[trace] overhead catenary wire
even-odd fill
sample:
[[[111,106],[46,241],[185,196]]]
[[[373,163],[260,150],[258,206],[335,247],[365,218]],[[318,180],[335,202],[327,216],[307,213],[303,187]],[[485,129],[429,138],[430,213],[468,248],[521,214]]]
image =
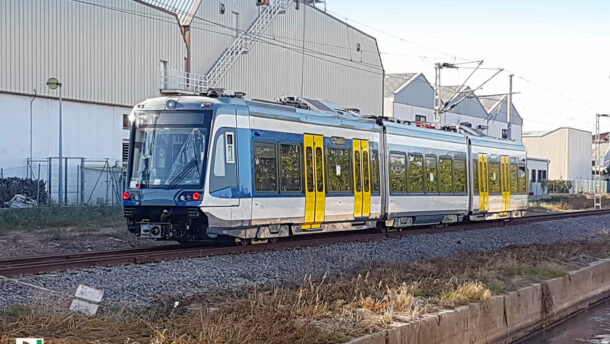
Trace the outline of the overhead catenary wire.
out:
[[[356,61],[335,55],[308,48],[303,49],[304,43],[332,47],[339,49],[351,50],[351,47],[342,46],[329,43],[311,41],[307,40],[276,35],[263,34],[259,39],[261,43],[286,49],[301,54],[305,51],[305,55],[314,58],[341,66],[361,71],[356,65],[380,68],[380,66],[361,61]],[[407,39],[352,19],[337,13],[328,11],[333,15],[346,21],[352,22],[403,42],[417,46],[457,60],[468,61],[472,59],[462,57]],[[138,11],[98,4],[82,0],[71,0],[73,2],[102,8],[149,19],[172,24],[176,24],[175,20],[169,20],[162,15],[154,15]],[[207,28],[191,24],[191,28],[218,35],[223,35],[229,37],[234,37],[235,28],[224,24],[215,22],[205,18],[195,15],[194,18],[209,24]],[[589,102],[568,97],[560,91],[554,90],[550,87],[542,86],[519,74],[506,70],[506,72],[512,73],[517,78],[544,90],[547,94],[553,92],[561,96],[567,101],[583,105],[593,110],[597,110],[607,108],[607,106],[596,105]],[[398,53],[363,49],[362,51],[370,53],[378,53],[384,55],[391,55],[416,58],[440,60],[438,56],[413,55]],[[277,38],[302,42],[302,45],[293,44],[279,40]],[[210,26],[232,31],[227,33],[209,29]],[[329,60],[328,58],[349,62],[350,64]],[[377,74],[377,71],[373,71],[363,70],[366,72]],[[237,30],[242,34],[246,30]],[[539,121],[531,120],[533,122]]]

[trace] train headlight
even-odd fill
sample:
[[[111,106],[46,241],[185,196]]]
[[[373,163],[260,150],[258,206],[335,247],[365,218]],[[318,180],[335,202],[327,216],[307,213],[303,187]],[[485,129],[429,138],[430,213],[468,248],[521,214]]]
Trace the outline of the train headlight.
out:
[[[196,192],[192,195],[193,200],[198,201],[199,201],[201,197],[200,193]]]
[[[125,200],[129,200],[130,196],[131,195],[127,192],[124,192],[123,195],[123,199]]]

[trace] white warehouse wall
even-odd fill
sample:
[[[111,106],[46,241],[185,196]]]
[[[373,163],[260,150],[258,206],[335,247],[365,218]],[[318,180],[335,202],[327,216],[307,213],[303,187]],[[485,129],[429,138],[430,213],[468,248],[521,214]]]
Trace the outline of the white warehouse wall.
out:
[[[99,160],[109,158],[112,166],[115,161],[122,161],[122,141],[129,138],[129,130],[122,130],[122,115],[130,112],[131,108],[125,107],[68,101],[63,101],[63,157],[85,157],[91,160]],[[3,170],[4,176],[12,176],[25,177],[30,146],[30,129],[29,108],[32,97],[0,93],[0,127],[2,131],[0,138],[0,166]],[[33,141],[32,150],[34,159],[44,159],[58,156],[58,99],[38,97],[33,101]]]
[[[498,121],[487,121],[486,119],[448,112],[442,116],[441,121],[442,125],[457,125],[464,122],[470,122],[475,129],[478,125],[488,126],[488,129],[482,131],[486,134],[493,137],[502,137],[502,130],[507,128],[507,123]],[[393,102],[393,97],[385,97],[386,104],[391,104],[390,111],[385,111],[386,116],[392,117],[406,121],[415,121],[415,115],[421,115],[426,116],[427,122],[434,123],[434,113],[433,109],[426,108]],[[522,130],[522,126],[513,124],[512,129],[512,139],[521,143]]]

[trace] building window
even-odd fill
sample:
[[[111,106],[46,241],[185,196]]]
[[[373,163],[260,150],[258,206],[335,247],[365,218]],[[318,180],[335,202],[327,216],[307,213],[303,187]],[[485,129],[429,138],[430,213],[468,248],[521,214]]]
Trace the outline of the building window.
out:
[[[123,140],[122,145],[122,161],[124,166],[127,166],[128,162],[129,150],[129,140]]]
[[[533,169],[531,171],[531,176],[530,181],[532,182],[536,182],[536,171],[537,170]]]
[[[275,144],[265,143],[255,143],[254,148],[255,170],[255,187],[256,191],[265,192],[277,192],[277,167],[276,148]]]
[[[502,138],[504,139],[508,139],[508,130],[506,129],[502,129]]]
[[[122,117],[122,128],[125,130],[130,130],[131,128],[131,123],[129,119],[129,114],[123,114]]]
[[[232,13],[232,26],[234,30],[234,37],[238,37],[239,35],[240,24],[239,23],[239,13],[234,11]]]
[[[547,172],[548,171],[544,170],[542,172],[542,179],[540,180],[545,180],[543,181],[547,180]]]
[[[168,81],[169,81],[167,61],[161,60],[160,59],[159,69],[160,67],[161,83],[160,88],[164,90],[168,88]]]
[[[415,115],[415,121],[418,122],[427,122],[427,120],[426,116],[422,115]]]

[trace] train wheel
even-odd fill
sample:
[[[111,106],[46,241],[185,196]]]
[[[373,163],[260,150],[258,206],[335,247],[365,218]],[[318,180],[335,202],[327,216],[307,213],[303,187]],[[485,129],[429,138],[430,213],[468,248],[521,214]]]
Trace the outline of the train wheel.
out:
[[[279,242],[279,238],[272,238],[268,239],[268,242],[272,244],[274,244],[278,242]]]
[[[251,239],[244,239],[236,238],[235,241],[236,245],[244,247],[250,245],[252,243]]]

